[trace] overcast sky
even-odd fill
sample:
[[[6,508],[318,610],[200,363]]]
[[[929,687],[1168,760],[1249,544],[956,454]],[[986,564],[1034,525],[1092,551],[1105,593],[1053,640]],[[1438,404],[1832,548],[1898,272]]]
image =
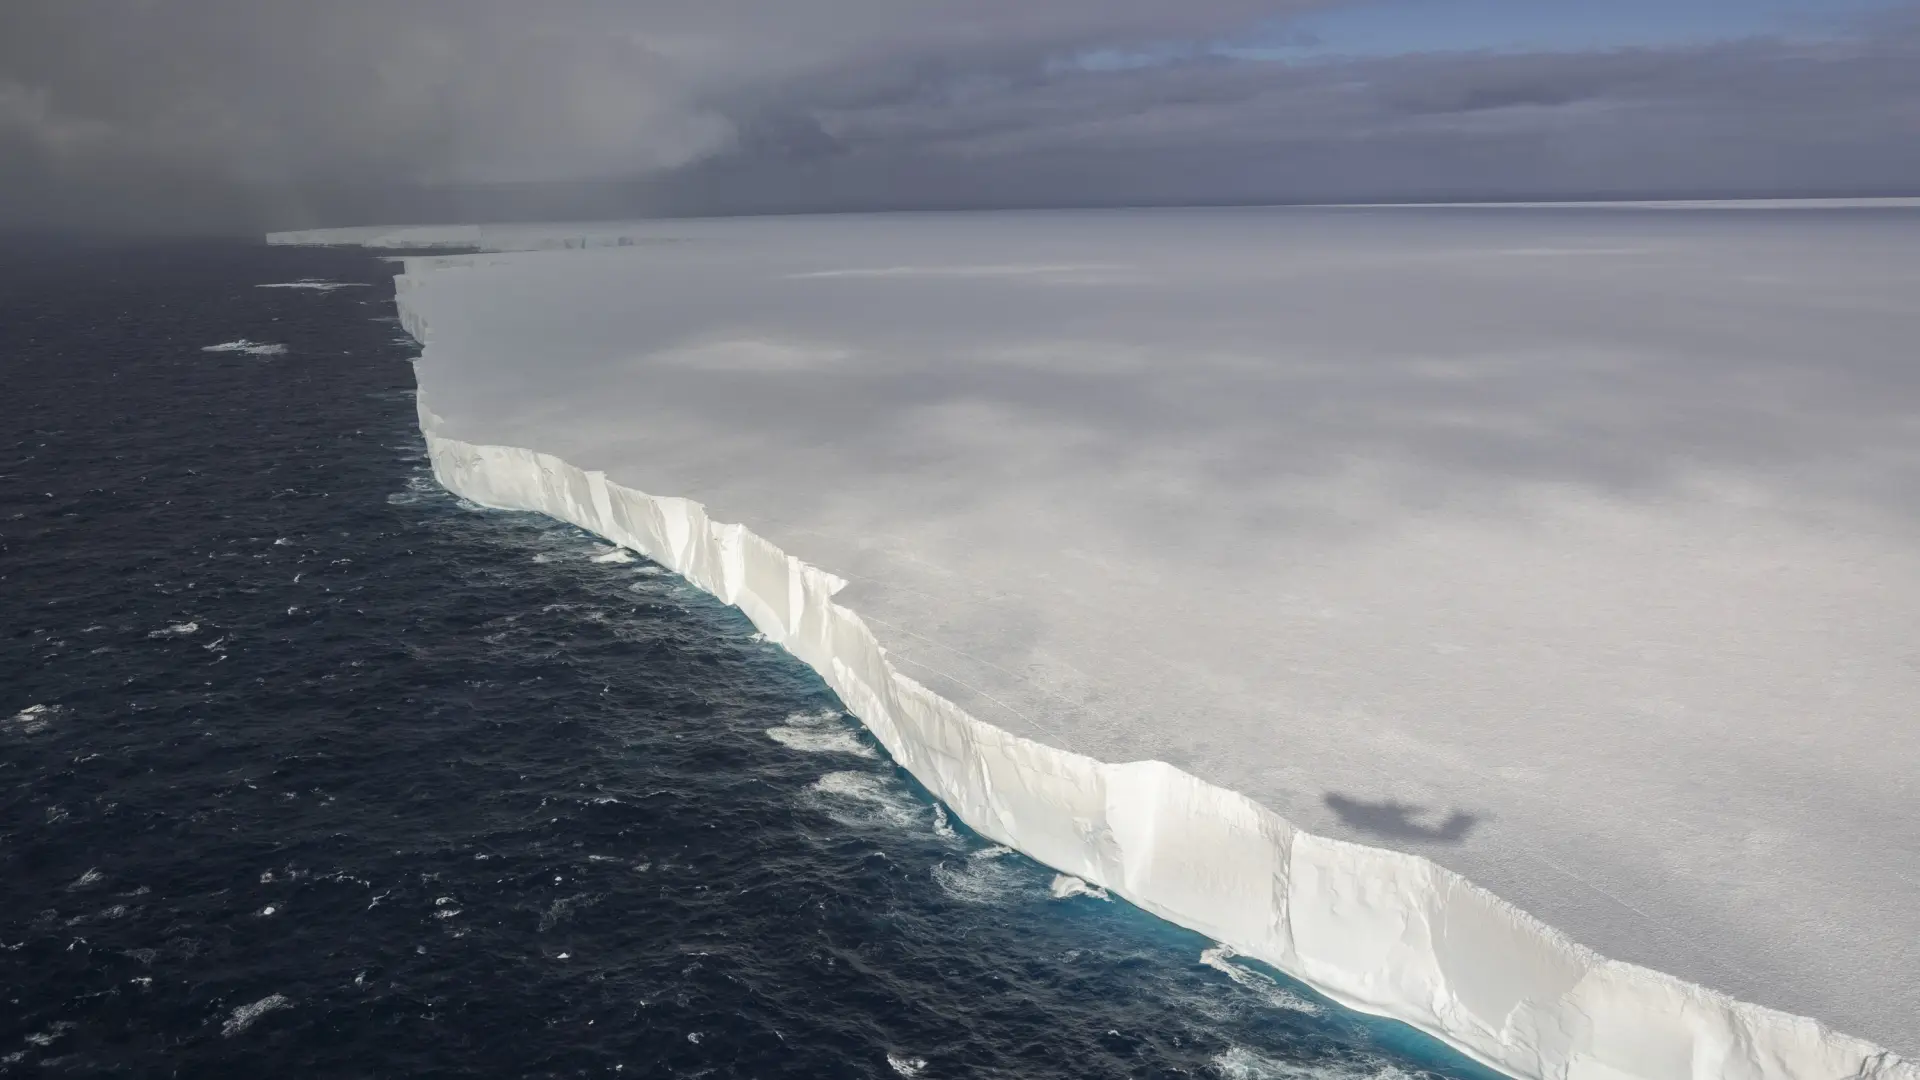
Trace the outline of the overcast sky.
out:
[[[1659,195],[1856,193],[1920,194],[1920,3],[1910,0],[691,0],[7,0],[0,4],[0,224],[238,230],[396,220],[873,208]]]

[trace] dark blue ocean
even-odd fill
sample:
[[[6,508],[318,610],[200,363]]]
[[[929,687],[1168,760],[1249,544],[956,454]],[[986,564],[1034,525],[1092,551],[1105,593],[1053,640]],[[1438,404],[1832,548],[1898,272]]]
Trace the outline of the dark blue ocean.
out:
[[[364,254],[221,243],[12,242],[0,263],[0,1042],[0,1072],[16,1075],[239,1077],[500,1076],[771,1077],[1483,1077],[1488,1075],[1405,1028],[1346,1013],[1287,980],[1113,900],[1056,893],[1053,872],[958,829],[872,742],[807,668],[756,638],[747,619],[650,565],[549,520],[464,505],[431,482],[413,417],[411,348],[392,319],[390,266]],[[302,280],[365,284],[334,289],[257,287]]]

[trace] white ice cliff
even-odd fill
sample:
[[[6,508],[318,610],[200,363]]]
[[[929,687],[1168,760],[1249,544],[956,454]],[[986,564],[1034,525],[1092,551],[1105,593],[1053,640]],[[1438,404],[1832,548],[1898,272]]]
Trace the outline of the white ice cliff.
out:
[[[1550,211],[1209,211],[820,218],[298,233],[278,241],[516,249],[408,259],[397,284],[401,321],[420,342],[421,420],[440,482],[482,505],[546,512],[648,556],[729,603],[820,674],[901,765],[979,833],[1295,976],[1347,1006],[1405,1021],[1518,1078],[1920,1078],[1911,1061],[1794,1013],[1808,1013],[1906,1053],[1920,1047],[1920,821],[1912,702],[1920,701],[1920,400],[1919,214],[1901,206],[1727,214]]]

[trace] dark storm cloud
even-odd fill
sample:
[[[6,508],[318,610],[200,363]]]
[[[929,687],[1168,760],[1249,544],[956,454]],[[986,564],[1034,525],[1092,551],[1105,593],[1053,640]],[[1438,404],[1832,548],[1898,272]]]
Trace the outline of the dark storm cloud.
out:
[[[1203,47],[1322,5],[1305,0],[832,0],[785,4],[739,0],[342,0],[13,0],[0,6],[0,222],[243,228],[394,217],[1289,199],[1681,191],[1887,190],[1920,186],[1920,20],[1887,19],[1852,38],[1816,43],[1758,40],[1695,48],[1528,55],[1431,55],[1290,64],[1210,55]],[[1155,58],[1122,64],[1076,63],[1093,50]]]

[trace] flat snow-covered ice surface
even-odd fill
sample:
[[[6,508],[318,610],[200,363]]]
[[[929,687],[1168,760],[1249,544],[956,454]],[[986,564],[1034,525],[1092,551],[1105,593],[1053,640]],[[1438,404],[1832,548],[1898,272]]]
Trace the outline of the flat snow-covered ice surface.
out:
[[[405,233],[402,241],[553,249],[409,259],[402,305],[426,332],[421,388],[450,439],[540,450],[649,494],[685,496],[849,583],[837,600],[864,617],[898,669],[992,725],[1114,763],[1157,758],[1260,802],[1309,832],[1424,854],[1603,953],[1838,1027],[1911,1056],[1920,1050],[1920,229],[1920,210],[1899,207],[1739,212],[1527,209],[1201,210],[744,219]],[[289,239],[379,243],[392,234],[369,230]]]

